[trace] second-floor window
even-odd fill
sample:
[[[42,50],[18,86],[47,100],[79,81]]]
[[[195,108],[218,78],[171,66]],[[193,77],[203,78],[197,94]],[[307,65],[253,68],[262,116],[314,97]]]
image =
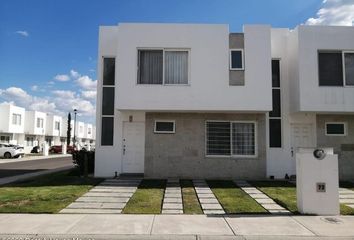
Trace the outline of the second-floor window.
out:
[[[354,52],[344,51],[319,51],[318,56],[319,85],[320,86],[354,86]]]
[[[13,114],[12,117],[12,124],[15,125],[21,125],[21,114]]]
[[[59,132],[60,128],[60,122],[59,121],[55,121],[55,130],[58,130]]]
[[[244,70],[244,64],[243,49],[231,49],[230,52],[230,70]]]
[[[83,133],[83,127],[81,125],[79,128],[80,133]]]
[[[43,128],[43,122],[44,122],[43,118],[37,118],[37,128]]]
[[[180,50],[160,49],[158,50],[138,50],[138,84],[144,84],[185,85],[189,83],[189,50]]]
[[[91,128],[88,128],[88,134],[91,134]]]

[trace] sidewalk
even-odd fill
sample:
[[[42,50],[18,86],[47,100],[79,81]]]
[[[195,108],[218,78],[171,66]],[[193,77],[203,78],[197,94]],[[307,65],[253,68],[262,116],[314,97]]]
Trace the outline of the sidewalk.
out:
[[[74,237],[86,237],[102,239],[207,239],[318,239],[328,237],[327,239],[334,239],[334,237],[346,237],[342,239],[353,239],[354,235],[354,216],[338,216],[334,217],[314,216],[298,216],[242,215],[227,216],[227,215],[216,216],[206,215],[119,215],[97,214],[10,214],[0,214],[0,238],[4,239],[4,236],[47,236]]]

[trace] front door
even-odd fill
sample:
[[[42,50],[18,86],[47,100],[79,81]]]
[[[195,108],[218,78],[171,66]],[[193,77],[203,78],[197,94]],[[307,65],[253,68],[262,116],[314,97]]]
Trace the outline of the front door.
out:
[[[294,170],[296,167],[296,162],[295,155],[299,147],[300,148],[306,148],[315,147],[315,137],[314,133],[313,124],[303,123],[294,123],[296,124],[291,124],[291,148],[292,166]]]
[[[144,173],[144,153],[145,149],[144,145],[145,139],[145,122],[123,122],[123,139],[122,148],[123,146],[122,155],[122,173]]]

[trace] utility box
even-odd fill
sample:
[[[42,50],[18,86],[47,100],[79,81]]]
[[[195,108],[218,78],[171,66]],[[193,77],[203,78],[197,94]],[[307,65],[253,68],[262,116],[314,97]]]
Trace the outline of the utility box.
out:
[[[333,153],[333,148],[299,148],[296,154],[296,170],[297,178],[296,176],[297,204],[299,212],[305,214],[328,215],[337,215],[340,213],[339,204],[339,188],[338,165],[338,156]]]

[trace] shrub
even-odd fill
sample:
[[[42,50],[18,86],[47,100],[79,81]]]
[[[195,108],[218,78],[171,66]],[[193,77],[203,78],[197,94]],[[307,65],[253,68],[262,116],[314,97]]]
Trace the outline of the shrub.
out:
[[[95,151],[88,151],[83,149],[83,150],[78,151],[74,151],[72,154],[73,158],[73,162],[78,169],[79,169],[80,175],[84,175],[85,169],[85,157],[87,157],[88,171],[89,174],[94,172],[95,153]]]

